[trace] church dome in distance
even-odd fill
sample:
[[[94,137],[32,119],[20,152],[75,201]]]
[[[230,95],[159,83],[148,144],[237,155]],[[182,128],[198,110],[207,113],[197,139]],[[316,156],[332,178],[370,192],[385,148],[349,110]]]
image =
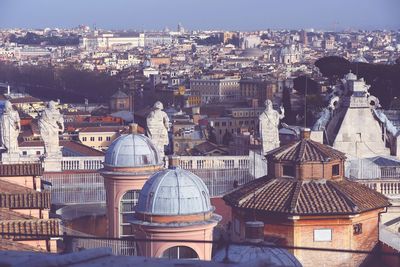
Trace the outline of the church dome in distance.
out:
[[[161,165],[162,161],[156,148],[149,138],[141,134],[123,134],[113,142],[106,151],[104,165],[112,167],[137,167],[148,166]]]
[[[258,57],[256,58],[260,57],[264,56],[264,55],[263,51],[258,48],[248,48],[244,50],[240,55],[242,57]]]
[[[141,190],[137,207],[135,212],[154,215],[162,215],[169,216],[198,214],[211,212],[215,209],[211,205],[209,192],[203,181],[196,175],[189,171],[178,168],[174,169],[168,169],[160,171],[150,177]]]

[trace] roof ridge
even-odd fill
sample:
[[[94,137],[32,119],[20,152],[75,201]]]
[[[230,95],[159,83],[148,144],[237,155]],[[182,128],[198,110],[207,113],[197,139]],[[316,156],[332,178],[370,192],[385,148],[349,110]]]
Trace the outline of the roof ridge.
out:
[[[302,190],[303,181],[298,180],[297,182],[296,180],[296,185],[293,192],[292,197],[290,204],[289,210],[291,213],[295,213],[299,198],[301,190]]]
[[[307,142],[305,139],[302,139],[299,143],[299,151],[297,156],[296,157],[296,162],[303,161],[305,157],[304,154],[305,156],[305,150]]]
[[[356,212],[360,211],[359,207],[358,206],[351,197],[349,197],[346,193],[342,192],[342,191],[339,185],[334,182],[327,180],[326,183],[332,187],[339,196],[343,198],[345,202],[351,206],[354,212]]]

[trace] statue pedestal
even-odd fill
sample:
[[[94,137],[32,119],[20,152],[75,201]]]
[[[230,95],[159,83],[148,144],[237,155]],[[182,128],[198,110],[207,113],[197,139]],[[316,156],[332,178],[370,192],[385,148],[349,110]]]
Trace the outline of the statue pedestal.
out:
[[[21,163],[21,161],[19,153],[9,153],[5,152],[1,154],[1,162],[4,164],[10,164]]]
[[[44,159],[44,171],[47,172],[61,172],[62,168],[61,167],[62,157],[61,153],[59,154],[53,154],[47,155]]]

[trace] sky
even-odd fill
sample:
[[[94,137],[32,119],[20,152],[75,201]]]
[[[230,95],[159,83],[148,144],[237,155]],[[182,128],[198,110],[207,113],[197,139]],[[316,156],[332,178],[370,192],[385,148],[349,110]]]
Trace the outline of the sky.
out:
[[[141,1],[137,0],[0,0],[0,28],[28,28],[33,29],[51,27],[70,28],[82,25],[106,29],[120,29],[153,30],[164,29],[167,25],[171,30],[175,30],[180,21],[184,27],[191,30],[205,30],[209,29],[230,30],[239,30],[292,29],[311,28],[324,30],[361,29],[400,29],[400,0],[145,0]]]

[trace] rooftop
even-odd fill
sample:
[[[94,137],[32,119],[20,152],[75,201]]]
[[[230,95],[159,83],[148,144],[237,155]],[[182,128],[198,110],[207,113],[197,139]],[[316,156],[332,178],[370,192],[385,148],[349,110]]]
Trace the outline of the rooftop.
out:
[[[245,209],[249,209],[272,213],[278,213],[290,215],[349,215],[390,206],[390,204],[386,197],[375,191],[361,184],[344,179],[339,181],[333,180],[313,180],[305,181],[288,178],[279,178],[263,177],[248,183],[234,191],[224,196],[224,200],[231,206]]]

